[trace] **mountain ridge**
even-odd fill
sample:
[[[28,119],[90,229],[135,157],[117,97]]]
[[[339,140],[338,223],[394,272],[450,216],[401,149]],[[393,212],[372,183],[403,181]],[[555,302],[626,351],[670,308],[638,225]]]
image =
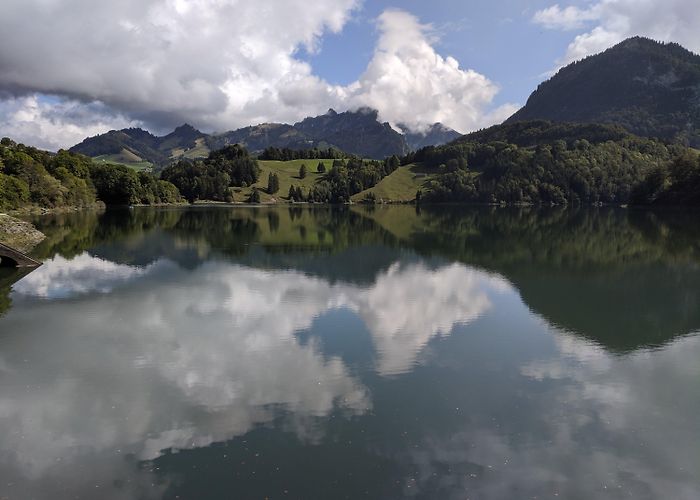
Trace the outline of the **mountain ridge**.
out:
[[[265,123],[216,134],[206,134],[187,124],[183,124],[167,135],[159,137],[139,128],[116,130],[88,138],[69,149],[92,157],[103,157],[136,161],[148,161],[157,165],[164,165],[175,159],[206,157],[210,151],[220,149],[228,145],[239,144],[254,152],[260,152],[269,147],[296,149],[326,149],[331,147],[366,158],[382,159],[394,155],[400,156],[425,145],[441,145],[462,135],[439,123],[433,125],[424,133],[412,133],[403,127],[400,132],[393,129],[389,123],[379,121],[378,111],[368,108],[339,113],[332,109],[323,115],[308,117],[292,125],[280,123]]]

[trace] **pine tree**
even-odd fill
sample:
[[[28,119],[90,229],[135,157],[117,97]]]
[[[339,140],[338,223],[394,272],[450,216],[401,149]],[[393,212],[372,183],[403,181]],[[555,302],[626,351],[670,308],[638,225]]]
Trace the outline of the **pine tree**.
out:
[[[279,191],[279,179],[277,174],[271,172],[268,177],[268,185],[267,192],[272,195],[273,194]]]

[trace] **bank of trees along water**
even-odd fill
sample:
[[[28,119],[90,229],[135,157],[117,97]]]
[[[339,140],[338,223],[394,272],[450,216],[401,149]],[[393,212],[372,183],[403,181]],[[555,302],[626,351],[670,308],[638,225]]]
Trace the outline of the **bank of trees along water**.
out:
[[[0,209],[15,209],[31,206],[51,208],[93,206],[99,199],[107,204],[170,203],[179,201],[180,197],[176,187],[147,173],[139,173],[126,167],[110,165],[96,165],[90,158],[62,150],[54,154],[17,143],[4,137],[0,142]]]
[[[530,127],[522,123],[498,127],[491,134],[482,132],[445,146],[425,148],[405,158],[403,163],[420,162],[439,171],[423,198],[429,202],[473,202],[523,204],[584,204],[601,203],[624,204],[700,204],[700,160],[697,153],[683,146],[633,136],[616,127],[597,125],[555,125],[535,121]],[[509,129],[518,128],[516,135],[511,134]]]
[[[424,148],[401,159],[395,156],[382,160],[366,160],[356,157],[336,158],[329,169],[322,161],[314,168],[315,161],[302,165],[295,183],[293,175],[284,178],[288,202],[346,203],[356,194],[372,188],[403,164],[419,163],[435,172],[430,182],[421,189],[420,200],[426,202],[492,203],[545,205],[610,204],[666,205],[700,205],[700,156],[698,152],[680,145],[636,137],[615,126],[562,124],[538,121],[499,126],[472,134],[445,146]],[[181,160],[165,168],[159,177],[117,165],[96,164],[88,157],[64,151],[53,154],[3,139],[0,145],[0,208],[13,209],[31,205],[50,208],[90,206],[99,200],[111,205],[175,203],[183,198],[190,202],[201,200],[233,202],[235,190],[246,188],[247,202],[261,202],[260,190],[272,195],[280,191],[280,171],[268,172],[267,186],[257,186],[262,171],[257,161],[244,147],[233,145],[213,152],[204,160]],[[340,155],[334,150],[289,151],[269,149],[265,156],[314,160],[318,155]],[[316,176],[312,183],[300,181],[310,175]],[[374,198],[369,194],[365,199],[370,204]]]

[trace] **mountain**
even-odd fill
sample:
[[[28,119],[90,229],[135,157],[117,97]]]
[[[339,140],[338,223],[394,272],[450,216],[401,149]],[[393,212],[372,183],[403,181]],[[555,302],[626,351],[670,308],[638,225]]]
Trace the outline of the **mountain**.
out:
[[[208,152],[205,142],[206,135],[189,125],[185,124],[163,137],[158,137],[140,128],[132,128],[109,132],[86,139],[79,144],[70,148],[71,152],[78,153],[116,163],[132,164],[143,162],[155,164],[166,164],[173,158],[206,156]]]
[[[134,128],[115,131],[89,138],[73,147],[71,151],[113,162],[131,164],[146,162],[158,165],[164,165],[177,158],[204,158],[212,151],[238,143],[253,153],[260,152],[268,147],[286,148],[299,150],[313,148],[326,149],[331,147],[366,158],[381,159],[393,155],[400,156],[426,145],[442,145],[461,135],[441,124],[435,124],[422,133],[398,132],[387,123],[380,123],[377,110],[362,108],[356,111],[338,113],[331,109],[324,115],[307,118],[293,125],[270,123],[247,127],[215,135],[207,135],[187,124],[179,127],[173,132],[163,137],[157,137],[142,129]]]
[[[270,146],[282,148],[299,149],[306,149],[311,148],[317,145],[314,140],[296,129],[292,125],[273,123],[267,123],[255,126],[251,126],[209,137],[207,143],[211,150],[216,150],[228,145],[239,144],[244,146],[252,152],[261,151]]]
[[[558,122],[589,122],[618,124],[637,135],[675,141],[696,147],[700,147],[700,56],[674,43],[662,43],[635,36],[601,53],[566,66],[553,77],[540,85],[529,98],[525,106],[508,119],[506,123],[530,120],[548,120]]]
[[[331,108],[326,114],[314,117],[309,117],[293,125],[279,124],[265,124],[245,128],[215,136],[208,140],[212,150],[230,144],[242,144],[254,153],[269,147],[300,149],[318,148],[323,149],[334,147],[345,152],[367,158],[381,159],[393,155],[405,155],[409,149],[406,138],[387,123],[381,123],[378,119],[378,111],[367,108],[362,108],[357,111],[338,113]]]
[[[324,115],[306,119],[293,125],[296,129],[317,141],[322,141],[343,151],[364,157],[378,159],[393,155],[405,155],[409,150],[407,143],[403,135],[396,131],[387,123],[381,123],[378,119],[378,111],[367,108],[362,108],[354,112],[349,111],[342,113],[338,113],[331,109]]]
[[[406,126],[400,126],[405,137],[410,150],[415,151],[424,147],[433,145],[436,146],[446,144],[462,136],[460,133],[440,123],[436,123],[423,132],[411,132]]]

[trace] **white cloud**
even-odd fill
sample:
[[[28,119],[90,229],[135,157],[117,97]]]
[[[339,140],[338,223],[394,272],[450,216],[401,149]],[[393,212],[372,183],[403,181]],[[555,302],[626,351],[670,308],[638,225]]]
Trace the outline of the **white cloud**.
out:
[[[549,29],[553,29],[570,30],[582,28],[587,22],[599,19],[600,13],[599,5],[586,9],[582,9],[576,6],[570,6],[563,8],[556,4],[548,8],[536,12],[533,18],[534,22],[540,24]]]
[[[461,69],[456,59],[439,55],[432,46],[431,27],[421,24],[415,16],[401,10],[387,10],[378,18],[378,25],[381,35],[373,57],[366,71],[352,88],[353,92],[352,101],[380,110],[380,118],[393,124],[404,124],[413,129],[418,129],[436,122],[441,122],[460,131],[470,131],[492,123],[514,110],[515,106],[508,105],[492,117],[486,113],[499,88],[486,77],[472,70]]]
[[[700,54],[700,39],[697,28],[700,24],[700,11],[697,0],[670,0],[663,2],[652,0],[601,0],[585,9],[572,6],[561,8],[558,4],[538,12],[534,16],[534,21],[552,29],[573,29],[582,27],[584,22],[596,22],[591,30],[577,36],[568,47],[566,54],[560,63],[565,64],[599,52],[631,36],[644,36],[657,40],[678,43]]]
[[[382,119],[419,128],[439,120],[464,132],[488,124],[512,110],[512,105],[491,114],[491,102],[499,88],[476,71],[462,69],[454,58],[441,56],[434,51],[429,27],[420,24],[414,16],[398,10],[385,11],[378,19],[380,38],[373,59],[359,80],[347,86],[332,85],[313,73],[312,67],[298,57],[298,49],[320,50],[323,33],[340,31],[357,8],[360,0],[318,0],[312,6],[302,0],[199,0],[193,3],[170,0],[128,0],[121,2],[7,0],[0,18],[0,91],[16,96],[0,105],[29,117],[20,124],[8,118],[0,121],[0,134],[18,136],[21,140],[55,146],[70,146],[87,135],[126,125],[143,124],[158,133],[186,121],[207,131],[221,131],[268,121],[290,122],[325,111],[329,106],[341,109],[371,106],[379,109]],[[80,103],[92,103],[91,113],[102,107],[99,119],[72,120],[62,116]],[[42,102],[36,96],[49,94],[62,97],[59,103]]]
[[[18,142],[45,149],[54,150],[71,146],[81,141],[86,137],[96,135],[110,129],[118,129],[143,125],[142,123],[112,112],[99,102],[83,103],[73,100],[60,100],[54,103],[39,99],[37,95],[22,96],[0,100],[0,135],[9,137]]]

